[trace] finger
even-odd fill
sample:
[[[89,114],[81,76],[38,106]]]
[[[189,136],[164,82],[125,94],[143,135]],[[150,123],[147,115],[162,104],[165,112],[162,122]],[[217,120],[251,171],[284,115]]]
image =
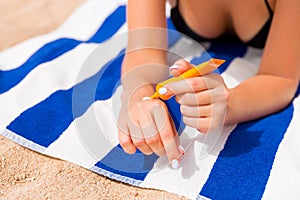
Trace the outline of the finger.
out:
[[[194,67],[194,65],[190,64],[190,63],[183,59],[179,59],[181,60],[176,61],[169,69],[171,75],[176,77],[177,76],[181,75],[181,74],[190,69]]]
[[[183,117],[183,121],[186,125],[197,129],[202,133],[207,133],[211,127],[211,119],[210,117],[200,118],[192,118],[184,116]]]
[[[192,106],[207,105],[211,104],[213,103],[212,94],[212,90],[208,90],[204,91],[195,93],[186,93],[181,95],[177,95],[177,102],[182,105]]]
[[[165,94],[168,95],[176,95],[186,93],[193,93],[215,88],[224,83],[219,81],[220,77],[220,75],[214,74],[209,74],[200,77],[196,77],[184,79],[179,81],[173,82],[167,84],[162,88],[167,88],[165,89],[161,89],[162,91],[166,91]]]
[[[154,108],[152,113],[156,124],[157,125],[157,129],[158,131],[168,158],[173,167],[177,168],[179,163],[178,159],[181,155],[181,154],[178,148],[179,146],[178,141],[177,141],[175,136],[176,132],[171,125],[168,113],[166,109],[162,109],[158,107],[155,108],[157,109]]]
[[[130,138],[128,127],[126,132],[122,131],[125,129],[121,128],[123,129],[118,129],[118,136],[119,142],[124,151],[129,154],[134,154],[136,152],[136,148],[131,139],[131,136]]]
[[[151,155],[153,152],[150,147],[149,147],[145,141],[145,139],[143,138],[132,137],[132,139],[131,137],[132,141],[136,148],[138,148],[143,154],[147,155]]]
[[[171,123],[173,132],[175,133],[175,136],[176,144],[180,145],[178,146],[178,150],[179,150],[181,156],[183,156],[185,154],[185,150],[181,145],[178,133],[177,132],[175,125],[171,117],[169,115],[169,119]]]
[[[165,155],[165,152],[164,147],[160,138],[160,136],[156,127],[154,120],[150,115],[150,113],[147,113],[147,116],[145,113],[141,115],[139,115],[139,123],[141,127],[143,135],[144,138],[146,143],[151,149],[154,152],[159,156],[161,156]],[[144,104],[144,106],[153,106],[153,104]],[[150,108],[145,108],[146,110],[150,110]]]
[[[147,128],[143,129],[143,133],[145,137],[145,140],[147,144],[151,149],[154,152],[159,156],[162,156],[166,154],[163,144],[156,128],[152,128]]]
[[[149,112],[139,112],[137,118],[138,116],[140,126],[142,130],[142,132],[146,142],[153,152],[155,152],[158,156],[162,156],[165,155],[165,151],[157,129],[153,118],[150,113],[152,108],[152,107],[163,103],[159,100],[153,100],[149,101],[143,101],[143,103],[139,104],[141,111],[145,110]]]
[[[149,155],[153,153],[153,152],[146,142],[143,135],[141,128],[139,124],[139,122],[134,122],[134,123],[130,121],[131,122],[128,122],[129,131],[130,133],[131,139],[136,148],[137,148],[143,153],[147,155]]]
[[[212,105],[210,104],[211,105],[197,106],[192,106],[184,105],[180,105],[180,110],[182,114],[183,115],[187,117],[196,118],[204,117],[208,117],[212,115]]]

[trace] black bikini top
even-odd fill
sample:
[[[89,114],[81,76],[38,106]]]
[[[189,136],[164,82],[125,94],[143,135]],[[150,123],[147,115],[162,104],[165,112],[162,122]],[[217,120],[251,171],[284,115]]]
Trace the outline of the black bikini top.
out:
[[[174,25],[178,31],[186,35],[199,42],[209,41],[222,40],[226,39],[227,41],[232,39],[232,36],[227,35],[223,35],[220,37],[216,39],[207,39],[203,37],[202,37],[189,28],[182,17],[180,13],[178,8],[179,0],[178,0],[176,5],[171,11],[171,18],[173,22]],[[260,48],[264,48],[268,35],[271,25],[273,17],[273,12],[268,2],[268,0],[265,0],[265,3],[269,12],[270,16],[266,23],[264,25],[260,30],[252,39],[245,43],[246,44],[253,47]]]

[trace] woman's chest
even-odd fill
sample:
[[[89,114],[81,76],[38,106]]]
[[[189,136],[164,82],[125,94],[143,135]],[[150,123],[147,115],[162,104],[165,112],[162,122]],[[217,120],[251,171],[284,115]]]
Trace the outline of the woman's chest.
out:
[[[241,1],[239,0],[180,0],[176,2],[179,3],[179,9],[185,21],[190,28],[195,32],[203,37],[212,39],[217,37],[227,32],[234,32],[241,40],[245,41],[249,41],[263,26],[270,17],[270,14],[267,5],[268,3],[272,9],[274,9],[275,3],[276,0],[268,0],[268,2],[264,0]]]

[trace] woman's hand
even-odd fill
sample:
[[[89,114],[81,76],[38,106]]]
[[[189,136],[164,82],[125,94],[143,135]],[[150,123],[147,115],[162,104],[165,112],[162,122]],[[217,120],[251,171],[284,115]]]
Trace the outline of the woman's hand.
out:
[[[209,74],[199,77],[185,79],[181,81],[172,83],[166,85],[167,91],[169,93],[173,93],[176,97],[177,102],[180,104],[180,110],[183,116],[183,122],[187,125],[193,127],[197,129],[202,133],[206,133],[210,130],[224,125],[226,115],[227,101],[229,97],[229,90],[224,83],[223,78],[218,74]],[[178,60],[170,69],[170,73],[174,76],[179,76],[179,75],[193,67],[193,65],[184,60]]]
[[[179,157],[184,153],[180,146],[178,135],[168,112],[166,105],[161,100],[151,99],[141,100],[146,96],[151,96],[154,91],[152,85],[145,85],[135,91],[124,91],[122,98],[122,102],[123,104],[118,119],[118,135],[120,144],[126,153],[133,154],[138,149],[145,154],[149,155],[155,152],[158,156],[162,156],[166,154],[173,168],[177,168],[179,163]]]

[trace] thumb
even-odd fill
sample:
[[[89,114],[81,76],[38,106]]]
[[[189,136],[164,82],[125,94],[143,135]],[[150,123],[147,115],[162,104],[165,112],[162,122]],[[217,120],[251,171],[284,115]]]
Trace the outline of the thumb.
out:
[[[191,64],[187,61],[183,59],[179,59],[181,60],[176,61],[169,69],[171,75],[175,77],[180,75],[186,71],[194,67],[195,66]]]

